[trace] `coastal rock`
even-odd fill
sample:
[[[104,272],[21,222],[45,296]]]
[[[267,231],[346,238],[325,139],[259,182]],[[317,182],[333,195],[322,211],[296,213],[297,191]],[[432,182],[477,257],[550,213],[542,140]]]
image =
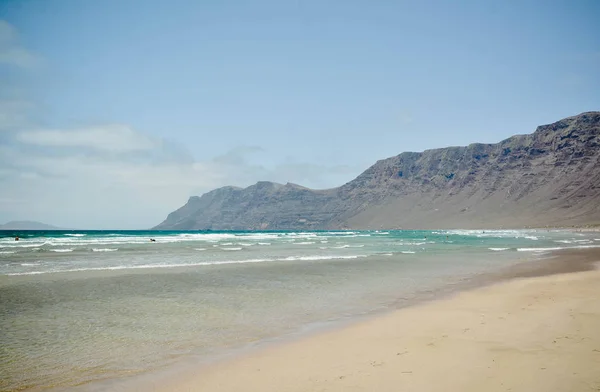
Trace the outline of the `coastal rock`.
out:
[[[532,134],[514,136],[495,144],[474,144],[464,147],[452,147],[405,153],[378,161],[355,179],[337,188],[325,190],[313,190],[298,185],[261,182],[246,188],[224,187],[190,199],[184,206],[168,215],[166,220],[154,228],[162,230],[286,230],[351,229],[500,228],[587,225],[600,225],[600,112],[588,112],[539,127]]]

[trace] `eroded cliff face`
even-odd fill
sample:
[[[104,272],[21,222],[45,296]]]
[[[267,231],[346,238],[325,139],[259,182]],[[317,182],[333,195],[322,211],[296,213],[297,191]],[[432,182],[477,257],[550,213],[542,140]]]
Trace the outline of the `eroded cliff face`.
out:
[[[579,225],[600,223],[600,112],[588,112],[539,127],[533,134],[515,136],[495,144],[474,144],[464,147],[453,147],[430,150],[420,153],[408,152],[379,161],[353,180],[341,187],[328,190],[313,190],[292,184],[283,185],[267,182],[260,182],[245,189],[229,187],[220,188],[189,200],[187,204],[171,214],[156,229],[277,230],[416,228],[476,228]]]

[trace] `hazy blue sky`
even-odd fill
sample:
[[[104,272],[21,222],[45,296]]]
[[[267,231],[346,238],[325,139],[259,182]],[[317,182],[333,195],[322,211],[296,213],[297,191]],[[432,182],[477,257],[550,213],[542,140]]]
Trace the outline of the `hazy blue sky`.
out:
[[[313,187],[334,187],[351,179],[377,160],[406,151],[501,140],[513,134],[534,132],[536,126],[585,111],[600,110],[600,1],[254,1],[0,0],[0,221],[31,219],[68,227],[115,228],[144,228],[156,224],[190,197],[223,185],[247,186],[259,180],[298,183]]]

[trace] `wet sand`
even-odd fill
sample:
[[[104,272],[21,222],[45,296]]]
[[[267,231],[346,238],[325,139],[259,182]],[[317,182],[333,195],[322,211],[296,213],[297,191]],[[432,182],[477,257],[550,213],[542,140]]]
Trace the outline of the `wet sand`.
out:
[[[434,301],[401,309],[337,330],[324,332],[292,342],[275,345],[229,360],[187,371],[173,377],[155,378],[114,390],[193,391],[482,391],[600,391],[600,271],[594,269],[594,262],[600,261],[600,249],[585,250],[557,252],[552,259],[527,263],[465,283],[463,288],[472,288]]]

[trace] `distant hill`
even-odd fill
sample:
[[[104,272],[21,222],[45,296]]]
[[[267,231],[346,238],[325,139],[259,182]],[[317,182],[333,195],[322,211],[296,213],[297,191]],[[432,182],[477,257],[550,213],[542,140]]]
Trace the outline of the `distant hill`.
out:
[[[12,221],[7,223],[0,226],[0,230],[64,230],[61,228],[39,222],[33,221]]]
[[[588,112],[540,127],[532,134],[514,136],[495,144],[474,144],[464,147],[450,147],[417,152],[407,152],[377,162],[355,179],[340,187],[326,190],[313,190],[296,185],[261,182],[246,188],[224,187],[190,199],[184,206],[168,215],[155,229],[270,230],[360,229],[508,228],[600,224],[600,112]]]

